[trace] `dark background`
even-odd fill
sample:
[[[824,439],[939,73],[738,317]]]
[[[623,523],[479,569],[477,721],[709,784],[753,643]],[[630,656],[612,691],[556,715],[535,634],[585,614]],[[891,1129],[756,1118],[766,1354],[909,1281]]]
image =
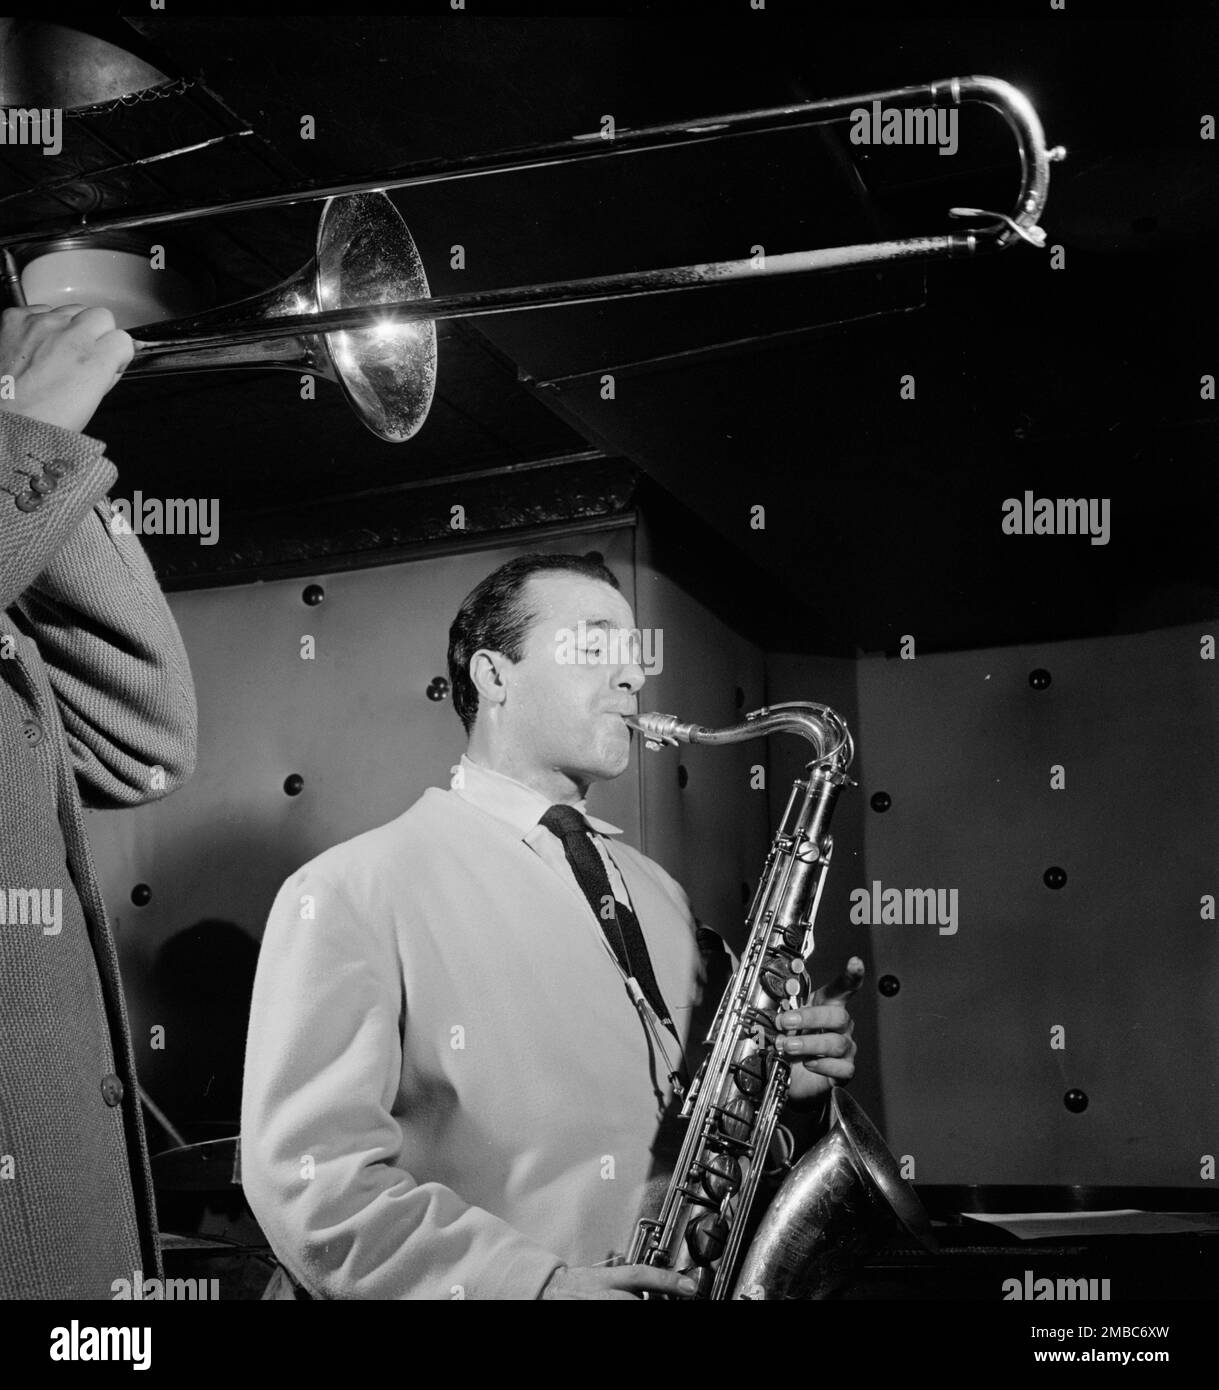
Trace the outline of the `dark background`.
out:
[[[926,651],[1141,631],[1214,614],[1214,403],[1200,400],[1200,376],[1214,370],[1211,266],[1217,210],[1214,143],[1199,139],[1200,116],[1214,109],[1214,9],[1101,20],[1047,12],[1030,17],[797,19],[787,16],[657,13],[621,19],[147,15],[130,20],[164,73],[199,80],[181,94],[74,121],[54,174],[80,169],[80,183],[0,206],[0,230],[55,213],[245,192],[595,131],[608,112],[620,128],[976,73],[1005,77],[1028,95],[1067,162],[1053,166],[1044,226],[1067,266],[1026,245],[981,259],[442,324],[437,400],[420,436],[398,447],[379,443],[353,420],[337,388],[319,382],[317,401],[301,403],[295,375],[258,372],[123,383],[93,423],[122,469],[116,495],[219,497],[222,541],[215,548],[147,538],[168,587],[372,562],[451,542],[449,506],[466,505],[472,534],[654,506],[691,575],[731,598],[763,644],[830,655],[893,649],[906,632]],[[959,154],[851,146],[847,124],[397,193],[437,294],[711,259],[960,229],[944,215],[957,203],[1009,211],[1018,185],[1014,144],[998,114],[974,104],[961,110]],[[209,267],[218,303],[268,287],[308,259],[319,204],[142,233]],[[1111,498],[1112,542],[1002,536],[1001,502],[1028,489],[1040,496]],[[90,182],[89,170],[247,125],[257,133],[191,156]],[[0,167],[10,190],[47,176],[37,154],[3,148]],[[616,400],[599,400],[599,370],[659,357],[666,360],[618,371]],[[530,384],[586,371],[595,375],[553,388]],[[466,247],[467,269],[449,269],[449,247]],[[904,373],[916,376],[916,401],[898,398]],[[298,138],[302,114],[316,118],[316,140]],[[749,529],[754,504],[767,507],[766,530]]]

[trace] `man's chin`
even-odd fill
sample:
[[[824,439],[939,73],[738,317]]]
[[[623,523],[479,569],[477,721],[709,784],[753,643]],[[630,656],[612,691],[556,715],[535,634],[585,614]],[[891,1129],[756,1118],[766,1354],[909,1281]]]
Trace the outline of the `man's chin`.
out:
[[[621,747],[604,748],[597,751],[599,755],[589,761],[589,765],[581,769],[579,773],[582,780],[590,781],[611,780],[623,774],[628,768],[630,761],[630,746],[628,741]]]
[[[630,762],[630,752],[629,747],[621,756],[615,755],[609,765],[612,770],[608,770],[601,774],[604,779],[611,779],[620,776],[627,770]]]

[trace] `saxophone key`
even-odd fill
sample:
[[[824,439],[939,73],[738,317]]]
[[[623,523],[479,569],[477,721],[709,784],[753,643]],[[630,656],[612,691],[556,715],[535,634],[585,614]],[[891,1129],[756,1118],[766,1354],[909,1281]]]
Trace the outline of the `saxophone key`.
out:
[[[688,1225],[685,1234],[685,1241],[691,1257],[696,1265],[707,1266],[721,1256],[728,1236],[728,1223],[718,1212],[708,1211],[698,1217]]]
[[[731,1069],[737,1089],[751,1099],[757,1099],[762,1095],[768,1079],[769,1069],[767,1054],[761,1051],[755,1051],[743,1060],[733,1065]]]
[[[701,1180],[703,1189],[707,1196],[718,1205],[726,1197],[736,1192],[741,1185],[742,1175],[739,1161],[729,1153],[713,1153],[704,1164]]]
[[[756,1109],[752,1102],[746,1096],[736,1096],[722,1107],[717,1107],[717,1124],[720,1135],[725,1139],[743,1142],[748,1140],[752,1132]]]
[[[760,977],[760,982],[767,995],[777,1002],[785,998],[788,979],[792,978],[786,957],[778,954],[772,954],[765,964]]]

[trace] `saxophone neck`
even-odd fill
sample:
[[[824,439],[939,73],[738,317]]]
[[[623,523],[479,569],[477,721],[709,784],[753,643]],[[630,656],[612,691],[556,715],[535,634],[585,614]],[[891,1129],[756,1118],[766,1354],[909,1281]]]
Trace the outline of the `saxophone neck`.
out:
[[[806,738],[817,750],[815,763],[833,762],[836,772],[844,773],[853,758],[853,741],[845,722],[831,707],[811,702],[785,702],[761,708],[748,714],[738,723],[720,728],[713,728],[679,720],[674,714],[648,713],[628,717],[625,722],[643,736],[648,747],[675,746],[678,742],[716,745],[740,742],[779,733],[794,733]]]

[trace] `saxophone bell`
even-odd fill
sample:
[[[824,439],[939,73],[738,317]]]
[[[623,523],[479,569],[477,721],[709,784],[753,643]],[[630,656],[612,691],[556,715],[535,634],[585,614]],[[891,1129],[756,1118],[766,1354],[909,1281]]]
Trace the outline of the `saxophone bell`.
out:
[[[898,1163],[858,1103],[841,1087],[831,1092],[831,1127],[796,1163],[763,1216],[740,1267],[733,1296],[736,1300],[819,1300],[831,1297],[849,1283],[864,1260],[901,1227],[930,1253],[939,1249],[924,1207],[900,1172]]]

